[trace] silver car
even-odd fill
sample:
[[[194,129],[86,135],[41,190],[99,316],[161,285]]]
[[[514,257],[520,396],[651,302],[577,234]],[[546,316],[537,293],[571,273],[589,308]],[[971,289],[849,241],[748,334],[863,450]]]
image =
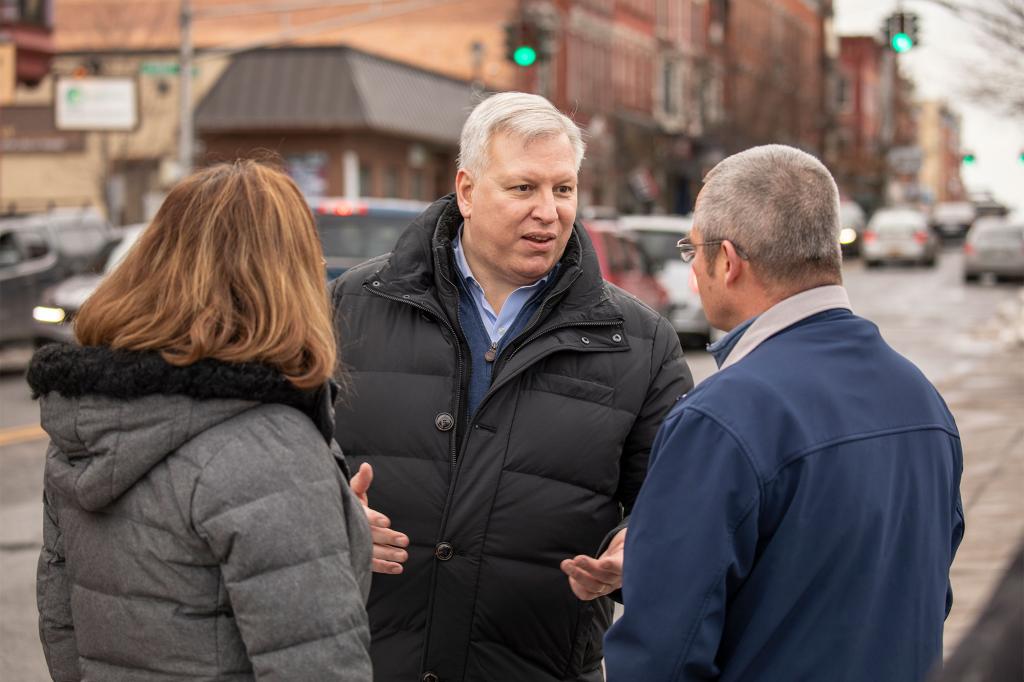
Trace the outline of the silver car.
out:
[[[873,215],[863,235],[862,256],[867,266],[872,267],[888,262],[915,263],[930,266],[935,266],[939,246],[937,237],[929,228],[926,216],[921,212],[912,208],[882,208]]]
[[[34,338],[37,345],[53,342],[74,342],[73,322],[74,318],[84,302],[95,290],[105,275],[113,271],[142,234],[146,224],[138,224],[123,228],[121,241],[109,254],[102,274],[89,273],[72,276],[50,287],[45,291],[32,311],[32,317],[34,321]]]
[[[692,216],[664,215],[632,215],[619,218],[620,227],[636,234],[641,246],[656,266],[658,282],[668,291],[670,307],[666,315],[684,345],[694,342],[702,345],[713,339],[717,334],[707,321],[699,295],[690,287],[691,264],[681,261],[676,245],[679,239],[689,234],[692,224]]]
[[[1017,215],[1011,218],[989,217],[979,218],[968,233],[964,246],[964,281],[977,281],[981,275],[991,275],[998,279],[1024,280],[1024,215]]]

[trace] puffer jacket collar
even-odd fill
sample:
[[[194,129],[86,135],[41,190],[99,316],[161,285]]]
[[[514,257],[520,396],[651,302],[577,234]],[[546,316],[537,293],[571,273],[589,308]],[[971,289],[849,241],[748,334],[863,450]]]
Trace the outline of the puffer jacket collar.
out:
[[[410,302],[442,315],[455,327],[458,303],[452,243],[462,223],[462,218],[454,192],[436,201],[411,223],[399,239],[390,257],[364,280],[363,286],[379,294]],[[561,323],[623,319],[622,311],[612,299],[605,285],[594,248],[581,224],[576,222],[563,255],[557,281],[551,288],[547,301],[559,299],[559,304],[552,314]]]
[[[96,510],[110,504],[163,459],[200,433],[262,403],[286,404],[309,415],[328,444],[333,439],[335,385],[332,381],[315,391],[300,391],[273,368],[253,363],[235,364],[206,359],[185,367],[167,364],[158,353],[114,350],[109,348],[51,344],[40,349],[33,358],[26,377],[35,397],[41,398],[41,424],[59,450],[52,471],[56,484],[77,500],[84,509]]]

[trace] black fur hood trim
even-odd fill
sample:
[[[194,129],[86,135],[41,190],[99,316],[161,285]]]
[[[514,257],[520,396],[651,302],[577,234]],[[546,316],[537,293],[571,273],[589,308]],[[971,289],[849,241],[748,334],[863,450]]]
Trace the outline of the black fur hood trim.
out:
[[[317,414],[322,389],[304,391],[297,388],[275,369],[256,363],[234,364],[211,359],[203,359],[191,365],[181,367],[169,364],[156,352],[114,350],[107,347],[84,347],[67,344],[50,344],[38,350],[33,357],[27,373],[27,380],[34,398],[55,391],[68,399],[96,394],[118,399],[128,400],[155,394],[188,396],[198,400],[219,399],[236,399],[288,405],[311,415]]]

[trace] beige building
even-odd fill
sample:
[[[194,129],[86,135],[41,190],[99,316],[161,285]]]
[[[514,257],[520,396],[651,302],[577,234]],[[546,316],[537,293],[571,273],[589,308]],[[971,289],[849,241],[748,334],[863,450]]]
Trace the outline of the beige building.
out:
[[[0,112],[0,212],[34,212],[57,206],[94,205],[109,210],[112,223],[125,224],[148,218],[179,174],[176,162],[179,121],[179,81],[176,70],[180,37],[178,0],[54,0],[56,53],[51,74],[35,87],[19,86]],[[509,0],[375,0],[330,5],[298,0],[273,4],[288,11],[252,12],[261,4],[222,0],[193,0],[195,46],[193,107],[197,107],[237,54],[256,48],[282,45],[315,46],[346,45],[458,79],[484,81],[493,89],[516,87],[514,68],[504,58],[503,20],[517,5]],[[79,73],[84,79],[93,75],[133,77],[138,87],[139,126],[131,132],[69,132],[54,126],[54,79]],[[450,172],[453,142],[449,137],[417,145],[415,135],[405,135],[402,145],[384,145],[386,162],[381,168],[359,169],[376,195],[393,187],[391,168],[410,156],[428,177],[422,180],[414,170],[397,180],[402,196],[428,196],[440,185],[434,168]],[[220,133],[211,136],[215,158],[225,158],[242,139],[227,139]],[[373,142],[371,131],[352,130],[356,148]],[[330,190],[344,186],[336,167],[331,172]],[[311,142],[309,138],[277,150],[286,154]],[[266,147],[267,138],[258,134],[246,141]],[[199,143],[195,161],[203,162],[204,150]],[[327,152],[333,161],[337,152],[333,145]]]
[[[960,117],[945,102],[933,100],[920,102],[918,126],[918,144],[922,152],[922,163],[919,175],[919,183],[928,194],[933,202],[956,201],[965,200],[966,193],[960,177],[961,162]]]

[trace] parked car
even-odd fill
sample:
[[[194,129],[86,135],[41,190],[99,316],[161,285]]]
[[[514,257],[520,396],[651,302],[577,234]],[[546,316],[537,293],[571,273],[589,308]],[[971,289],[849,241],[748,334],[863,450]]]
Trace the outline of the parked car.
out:
[[[866,217],[862,208],[855,201],[848,199],[842,199],[840,203],[840,244],[844,257],[851,257],[860,255],[861,251],[862,237],[866,221]]]
[[[118,242],[118,235],[96,208],[58,208],[47,212],[28,215],[15,219],[26,225],[46,233],[50,243],[57,255],[58,267],[64,277],[88,272],[97,273],[101,271],[108,255]]]
[[[691,264],[682,262],[676,245],[679,239],[689,234],[692,224],[692,216],[653,215],[649,216],[623,216],[619,222],[623,229],[636,235],[641,246],[654,263],[657,271],[657,279],[667,292],[669,299],[669,310],[666,316],[672,324],[684,346],[697,345],[702,346],[710,341],[714,332],[704,313],[699,295],[690,287]]]
[[[872,267],[888,262],[907,262],[935,266],[938,250],[938,240],[934,233],[929,229],[926,217],[922,212],[911,208],[884,208],[878,210],[872,217],[863,235],[862,254],[866,265]]]
[[[976,217],[975,207],[972,203],[965,201],[961,202],[941,202],[936,204],[932,210],[930,218],[930,226],[938,233],[941,238],[953,240],[963,238],[970,228]]]
[[[0,345],[30,342],[33,337],[33,325],[32,310],[44,290],[61,278],[57,254],[45,229],[20,219],[0,219]]]
[[[363,199],[320,198],[310,200],[310,206],[315,217],[324,252],[329,279],[334,279],[351,267],[371,258],[391,251],[403,231],[429,204],[416,201],[393,199]]]
[[[628,292],[662,315],[668,314],[670,304],[667,292],[654,276],[655,266],[640,246],[635,236],[621,229],[615,222],[595,220],[583,223],[593,244],[600,266],[602,275],[606,280]]]
[[[964,281],[977,281],[981,275],[993,275],[997,280],[1002,279],[1024,280],[1024,213],[1007,218],[993,217],[980,218],[969,231],[964,246]]]
[[[37,304],[31,309],[31,317],[34,322],[32,338],[37,346],[52,342],[74,342],[73,324],[74,319],[85,300],[93,293],[103,278],[117,266],[142,233],[147,224],[138,224],[125,227],[121,230],[122,238],[109,254],[101,273],[87,273],[74,275],[46,289],[38,299]]]

